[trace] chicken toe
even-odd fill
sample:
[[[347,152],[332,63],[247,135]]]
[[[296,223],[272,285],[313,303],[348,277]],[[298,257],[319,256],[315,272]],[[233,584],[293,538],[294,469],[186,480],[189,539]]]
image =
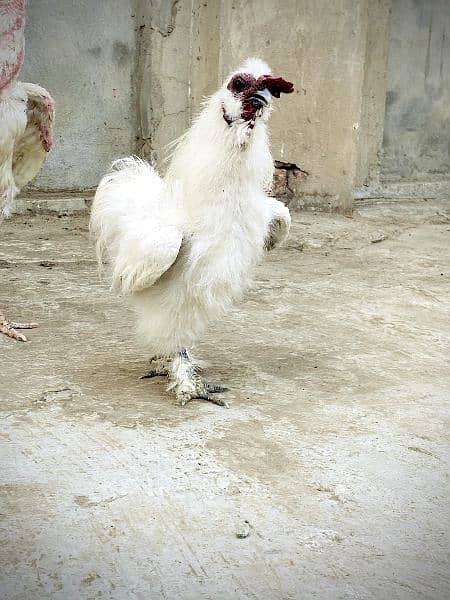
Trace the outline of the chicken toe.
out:
[[[36,327],[39,325],[36,323],[27,323],[13,322],[8,320],[3,313],[0,312],[0,332],[9,337],[18,341],[22,341],[26,342],[27,340],[26,336],[19,332],[15,330],[19,329],[31,329]]]
[[[141,379],[150,378],[161,376],[168,376],[169,374],[170,358],[166,356],[154,356],[150,361],[150,369],[140,377]]]
[[[193,382],[195,388],[187,390],[182,387],[176,391],[176,396],[177,400],[182,407],[192,400],[197,399],[208,401],[219,406],[229,408],[229,405],[226,401],[215,394],[225,391],[229,389],[222,386],[204,383],[200,377],[196,376]]]
[[[226,391],[225,387],[204,382],[193,363],[191,358],[186,349],[183,349],[176,355],[171,363],[169,376],[171,381],[169,388],[174,390],[177,400],[181,406],[185,406],[190,401],[196,399],[206,400],[220,406],[229,407],[228,403],[216,394]]]

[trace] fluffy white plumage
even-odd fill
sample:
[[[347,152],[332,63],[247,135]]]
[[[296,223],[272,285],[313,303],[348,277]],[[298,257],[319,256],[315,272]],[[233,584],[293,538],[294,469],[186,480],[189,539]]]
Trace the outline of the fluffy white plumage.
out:
[[[11,87],[0,96],[0,216],[9,217],[14,206],[14,200],[19,191],[36,176],[43,164],[51,147],[51,137],[54,114],[53,101],[47,90],[38,85],[30,83],[14,82]]]
[[[18,82],[17,78],[24,59],[25,0],[0,0],[0,220],[11,215],[16,195],[37,173],[41,167],[52,144],[52,132],[54,113],[54,105],[50,94],[43,88],[35,84]],[[35,323],[11,323],[0,310],[0,332],[18,341],[26,341],[26,337],[15,330],[35,327]]]
[[[3,0],[0,4],[0,174],[0,218],[11,214],[17,193],[38,173],[52,145],[52,134],[54,114],[54,104],[49,92],[37,84],[18,82],[17,77],[24,59],[24,39],[25,5],[23,0]]]
[[[227,85],[236,73],[250,74],[254,79],[270,73],[269,66],[257,59],[249,59],[238,71],[230,76],[220,90],[207,100],[202,111],[192,126],[177,144],[164,180],[149,165],[135,157],[118,160],[99,185],[92,208],[91,229],[96,238],[99,260],[106,255],[110,263],[113,288],[128,296],[137,313],[139,337],[158,359],[158,374],[169,373],[179,400],[183,403],[196,396],[223,403],[211,395],[195,373],[185,350],[199,340],[206,327],[224,315],[248,287],[254,267],[262,257],[265,248],[272,248],[287,237],[290,225],[289,211],[283,204],[267,195],[273,176],[273,163],[268,144],[266,123],[271,107],[259,107],[247,120],[242,117],[246,100],[228,89]]]

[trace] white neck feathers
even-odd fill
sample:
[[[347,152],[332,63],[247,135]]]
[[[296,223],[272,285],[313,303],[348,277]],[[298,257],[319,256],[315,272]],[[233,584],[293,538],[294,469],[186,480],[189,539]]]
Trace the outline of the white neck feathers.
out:
[[[208,99],[204,108],[188,131],[179,141],[174,152],[165,178],[170,181],[179,180],[185,189],[191,193],[197,191],[203,195],[212,193],[218,195],[232,189],[251,190],[262,192],[270,186],[273,173],[273,163],[270,153],[267,136],[266,125],[261,119],[242,144],[245,123],[228,126],[223,118],[220,98],[217,94]]]

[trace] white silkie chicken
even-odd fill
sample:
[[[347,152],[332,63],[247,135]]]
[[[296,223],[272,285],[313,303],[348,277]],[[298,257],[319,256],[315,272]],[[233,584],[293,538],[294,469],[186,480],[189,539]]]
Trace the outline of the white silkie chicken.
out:
[[[160,178],[151,166],[135,157],[115,161],[112,172],[103,177],[96,193],[92,209],[91,230],[96,238],[99,260],[106,256],[110,263],[113,288],[129,298],[137,313],[139,337],[152,353],[151,369],[146,376],[169,375],[169,385],[182,406],[195,397],[224,406],[228,404],[215,393],[227,390],[203,381],[188,351],[210,324],[223,316],[247,288],[254,268],[266,250],[274,248],[287,237],[290,226],[289,210],[280,202],[268,196],[274,169],[267,138],[266,123],[271,111],[272,96],[293,92],[293,83],[273,77],[267,64],[258,59],[248,59],[206,103],[192,126],[177,143],[164,179]]]
[[[20,189],[33,179],[40,169],[52,145],[52,133],[54,114],[54,101],[46,90],[38,85],[16,81],[23,62],[24,53],[25,0],[0,0],[0,221],[11,214],[14,204],[14,200]],[[15,330],[35,327],[36,323],[15,323],[8,321],[0,309],[0,332],[18,341],[26,341],[26,336]]]

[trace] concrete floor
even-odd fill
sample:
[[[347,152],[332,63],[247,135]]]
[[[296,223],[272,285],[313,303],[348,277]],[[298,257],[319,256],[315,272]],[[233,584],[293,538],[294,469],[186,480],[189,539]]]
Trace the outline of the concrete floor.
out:
[[[360,209],[353,219],[328,215],[296,214],[292,238],[283,250],[273,252],[258,271],[254,288],[229,318],[212,330],[196,351],[210,361],[209,380],[230,385],[230,410],[199,401],[180,409],[166,392],[163,380],[140,380],[147,358],[131,335],[128,310],[99,281],[88,240],[87,217],[18,216],[0,226],[0,303],[11,319],[38,320],[41,326],[29,333],[30,343],[23,344],[1,337],[2,544],[2,598],[13,599],[265,599],[449,599],[449,459],[448,428],[450,384],[450,205],[425,202],[386,203]],[[248,526],[249,536],[241,540],[236,534]]]

